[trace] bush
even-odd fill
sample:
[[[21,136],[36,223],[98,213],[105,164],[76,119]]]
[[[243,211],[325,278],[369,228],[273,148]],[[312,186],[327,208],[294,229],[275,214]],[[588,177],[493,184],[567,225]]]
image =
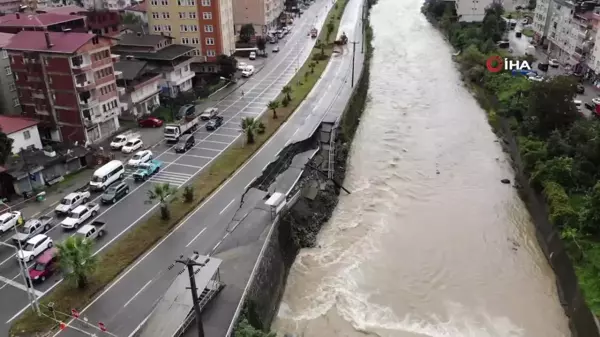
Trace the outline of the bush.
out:
[[[192,185],[185,186],[183,193],[184,201],[188,203],[191,203],[194,199],[194,189]]]

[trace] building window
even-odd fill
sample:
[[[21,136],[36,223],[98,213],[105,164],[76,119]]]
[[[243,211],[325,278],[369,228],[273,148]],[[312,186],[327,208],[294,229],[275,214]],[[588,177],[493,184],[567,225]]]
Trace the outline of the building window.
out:
[[[159,2],[158,0],[152,0],[151,3],[152,6],[158,6]]]
[[[12,75],[12,71],[10,67],[11,66],[7,66],[6,65],[5,70],[6,75]]]
[[[10,91],[14,91],[16,90],[16,86],[14,82],[10,82],[8,86]]]
[[[214,38],[206,38],[206,45],[214,45],[215,43]]]
[[[189,14],[188,14],[190,19],[196,19],[196,12],[189,12]]]
[[[160,25],[157,25],[153,26],[153,28],[155,32],[159,32],[161,31],[161,27]]]
[[[20,105],[20,103],[18,97],[14,97],[16,98],[13,98],[13,106],[16,107]]]
[[[181,40],[182,44],[188,44],[190,43],[190,39],[185,37],[182,37]]]
[[[209,49],[208,51],[207,49],[206,56],[208,57],[212,57],[216,56],[216,54],[215,50]]]
[[[157,19],[159,18],[159,13],[157,12],[152,12],[152,18]]]
[[[210,12],[203,12],[203,19],[208,20],[212,19],[212,13]]]
[[[195,45],[199,44],[199,38],[191,38],[191,44],[195,44]]]
[[[24,131],[23,134],[25,140],[27,140],[31,138],[31,136],[30,131]]]
[[[213,25],[204,25],[204,31],[208,33],[210,33],[214,31],[213,29]]]
[[[165,19],[169,19],[170,17],[170,16],[169,12],[162,12],[162,17]]]
[[[1,53],[2,59],[4,59],[8,58],[8,55],[6,50],[2,50]]]
[[[191,30],[189,31],[197,32],[198,30],[198,26],[196,25],[190,25],[189,29]]]
[[[203,6],[207,7],[211,6],[211,1],[209,0],[201,0],[202,7]]]
[[[180,25],[180,31],[183,32],[187,32],[188,30],[188,29],[187,25]]]
[[[185,19],[186,17],[186,13],[184,12],[179,12],[179,18],[181,19]]]
[[[170,32],[171,32],[171,26],[169,25],[164,25],[163,27],[163,31]]]
[[[178,5],[183,6],[194,6],[196,5],[195,0],[178,0]]]
[[[160,0],[161,5],[164,6],[168,6],[168,0]]]

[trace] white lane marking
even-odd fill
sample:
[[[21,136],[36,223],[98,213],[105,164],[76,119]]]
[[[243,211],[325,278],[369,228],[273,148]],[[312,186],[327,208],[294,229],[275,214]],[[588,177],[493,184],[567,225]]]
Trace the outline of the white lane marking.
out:
[[[20,283],[7,278],[2,276],[0,276],[0,281],[1,281],[18,289],[22,290],[26,292],[28,291],[28,287],[27,286]],[[34,289],[34,291],[38,297],[44,294],[40,291]]]
[[[211,135],[216,136],[231,137],[236,138],[239,136],[237,135],[232,135],[224,134],[214,133]]]
[[[194,237],[185,247],[187,248],[188,247],[204,232],[207,228],[206,227],[204,228],[195,236]]]
[[[223,144],[230,145],[230,143],[217,141],[209,140],[205,140],[202,142],[209,142],[219,144]]]
[[[202,150],[204,150],[216,152],[220,152],[221,150],[207,148],[199,147],[195,147],[195,149]]]
[[[223,214],[226,210],[235,200],[236,199],[232,199],[219,213],[219,215]]]
[[[250,185],[254,182],[255,178],[254,178],[245,186],[244,191],[246,191]]]
[[[186,173],[177,172],[167,171],[161,171],[163,172],[159,172],[156,176],[171,176],[177,177],[186,178],[194,174]],[[155,176],[151,176],[154,177],[156,177]]]
[[[146,287],[155,279],[151,279],[137,292],[124,304],[123,308],[127,307]]]
[[[198,158],[207,159],[212,159],[213,157],[202,156],[189,154],[186,154],[186,156]]]
[[[176,163],[175,162],[170,165],[179,166],[190,167],[192,168],[201,169],[205,166],[200,166],[184,164]]]

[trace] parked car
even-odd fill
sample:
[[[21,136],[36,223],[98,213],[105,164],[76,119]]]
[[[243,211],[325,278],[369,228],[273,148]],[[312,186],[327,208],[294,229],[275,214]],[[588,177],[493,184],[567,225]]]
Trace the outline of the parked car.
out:
[[[122,152],[127,154],[142,148],[143,144],[142,140],[138,138],[137,139],[133,139],[127,142],[122,148]]]
[[[549,64],[547,63],[540,62],[539,64],[538,62],[537,68],[542,71],[548,71],[549,67]]]
[[[222,125],[223,121],[223,117],[221,116],[217,116],[217,117],[209,121],[206,125],[206,130],[209,131],[213,131],[220,127]]]
[[[150,127],[154,128],[158,127],[162,127],[162,126],[164,122],[161,120],[155,117],[148,117],[138,121],[139,128],[140,127]]]
[[[250,52],[249,57],[250,60],[255,60],[256,58],[256,52]]]
[[[272,52],[276,53],[279,52],[280,49],[279,46],[275,46],[272,51]]]
[[[127,142],[128,141],[132,139],[138,138],[140,137],[139,133],[130,132],[126,132],[115,137],[110,144],[111,149],[116,150],[120,150]]]
[[[182,119],[184,117],[189,117],[194,116],[195,112],[195,105],[189,104],[182,106],[177,114],[176,118],[178,119]]]
[[[191,135],[186,135],[182,136],[178,142],[175,147],[175,152],[178,153],[183,153],[195,146],[195,139],[194,135],[190,134]],[[207,123],[207,125],[211,123],[213,121],[212,120]]]
[[[237,62],[237,69],[240,70],[244,70],[248,65],[247,63],[243,62]]]
[[[101,199],[103,203],[114,203],[122,198],[129,193],[129,187],[127,183],[123,182],[119,182],[110,186],[106,191],[102,194]]]
[[[92,224],[87,224],[81,227],[75,234],[75,235],[80,237],[84,240],[96,240],[104,236],[105,232],[105,222],[96,220],[91,223]]]
[[[550,59],[548,62],[549,65],[554,68],[558,68],[560,64],[558,60],[554,59]]]
[[[21,213],[17,211],[12,211],[14,212],[7,212],[0,215],[0,234],[3,234],[12,229],[18,223],[20,216],[21,218]]]
[[[42,253],[36,260],[34,265],[29,270],[29,274],[30,278],[34,283],[39,282],[43,282],[55,272],[58,268],[58,250],[55,248],[51,248]]]
[[[91,218],[95,217],[99,209],[99,205],[95,203],[87,203],[89,204],[79,206],[72,211],[71,212],[68,217],[64,219],[61,223],[61,227],[65,229],[71,229],[78,228],[85,222]]]
[[[128,165],[134,167],[138,166],[139,164],[144,163],[150,161],[153,157],[153,153],[149,150],[143,150],[138,152],[128,161]]]
[[[51,238],[44,234],[39,234],[31,238],[27,242],[17,254],[17,258],[18,258],[25,262],[30,262],[45,251],[53,246],[53,242]]]
[[[208,108],[200,115],[200,119],[205,121],[209,120],[214,117],[217,116],[218,112],[218,108],[214,107],[210,107],[212,108]],[[244,69],[246,69],[245,67]]]
[[[23,226],[18,230],[17,234],[13,235],[11,239],[15,245],[21,244],[25,244],[29,239],[38,234],[44,233],[50,230],[52,226],[53,217],[43,216],[38,219],[31,219],[27,220]]]
[[[90,196],[90,192],[86,191],[84,192],[74,192],[69,194],[62,199],[60,203],[56,207],[54,212],[58,215],[62,215],[67,214],[78,206],[85,203],[89,200]]]
[[[247,78],[248,77],[252,76],[254,73],[254,67],[252,66],[247,66],[245,70],[243,71],[242,72],[242,76]]]

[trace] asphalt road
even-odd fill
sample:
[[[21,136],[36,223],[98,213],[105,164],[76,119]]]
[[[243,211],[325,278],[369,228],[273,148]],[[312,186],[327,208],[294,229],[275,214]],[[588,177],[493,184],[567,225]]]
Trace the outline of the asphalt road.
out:
[[[164,163],[161,171],[146,182],[137,184],[127,177],[131,190],[128,196],[115,204],[101,207],[98,217],[107,222],[107,233],[97,245],[96,252],[104,250],[128,230],[150,215],[157,205],[146,203],[148,191],[154,183],[169,183],[176,186],[182,186],[196,176],[220,154],[232,144],[241,139],[240,120],[245,117],[257,117],[266,110],[266,104],[280,93],[282,88],[293,76],[297,68],[308,56],[316,40],[307,37],[309,29],[314,26],[322,26],[326,6],[331,6],[329,1],[320,1],[309,8],[300,19],[296,19],[294,30],[280,43],[281,51],[277,54],[271,53],[265,68],[256,74],[238,89],[239,94],[234,93],[216,104],[225,120],[224,125],[215,132],[206,132],[203,124],[195,134],[197,141],[195,148],[184,154],[175,154],[170,146],[160,143],[152,148],[156,158]],[[0,330],[0,335],[4,335],[11,321],[27,308],[28,302],[24,286],[20,277],[18,265],[14,257],[14,252],[6,247],[0,247],[0,296],[3,305],[0,309],[0,320],[5,323]],[[59,274],[34,287],[39,296],[44,295],[62,281]],[[59,242],[72,233],[65,232],[57,225],[48,234],[54,241]],[[8,242],[10,234],[1,239]],[[99,195],[95,195],[92,201],[98,201]]]
[[[254,180],[285,146],[288,141],[300,135],[310,133],[336,104],[342,109],[346,102],[337,100],[343,96],[349,98],[349,85],[352,56],[352,46],[345,48],[341,55],[334,58],[318,84],[298,110],[256,154],[206,201],[108,287],[86,308],[79,308],[81,313],[91,322],[103,321],[110,332],[117,336],[131,336],[139,327],[176,276],[181,270],[181,266],[171,267],[173,261],[181,255],[187,255],[197,250],[200,254],[208,254],[218,247],[227,233],[228,225],[233,217],[242,217],[263,199],[264,193],[257,191],[246,196],[240,209],[240,197],[250,183]],[[355,29],[359,22],[361,0],[351,0],[346,12],[354,15],[345,15],[341,28],[355,41],[360,41],[360,29]],[[282,64],[281,68],[274,68],[271,75],[263,71],[266,80],[282,86],[292,77]],[[243,88],[245,92],[244,97],[231,97],[220,104],[240,104],[251,104],[256,91]],[[313,13],[324,13],[325,2],[321,1],[313,5],[305,12],[304,17]],[[310,50],[299,45],[296,49],[289,49],[295,56],[300,55],[302,61]],[[62,336],[81,336],[80,332],[68,328],[62,332],[56,333]],[[262,90],[274,96],[279,93],[280,89],[271,91],[266,84],[254,90]],[[228,308],[231,318],[239,303],[232,303]],[[235,132],[239,121],[224,124]],[[258,115],[270,98],[268,97],[255,110]],[[295,33],[305,36],[307,30],[296,27]],[[86,329],[82,322],[70,322],[76,327]],[[278,75],[285,75],[287,79],[273,81]],[[254,264],[257,256],[249,256],[249,263]],[[261,234],[264,228],[257,228],[255,233]],[[292,61],[285,67],[295,67]],[[308,41],[301,44],[310,46],[312,42]],[[361,58],[360,53],[355,59],[357,63]],[[223,326],[224,331],[230,326]]]

